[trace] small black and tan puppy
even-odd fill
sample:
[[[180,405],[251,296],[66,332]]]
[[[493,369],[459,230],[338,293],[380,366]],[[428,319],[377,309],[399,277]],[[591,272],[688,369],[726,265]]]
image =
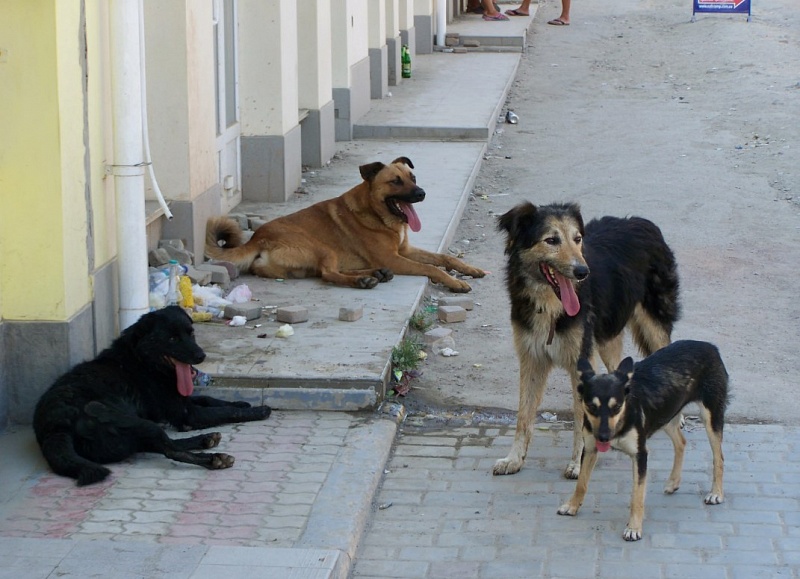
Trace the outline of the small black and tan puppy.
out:
[[[578,389],[584,409],[583,433],[585,446],[581,460],[581,468],[574,494],[557,512],[562,515],[576,515],[586,494],[590,477],[599,453],[613,448],[630,455],[634,463],[634,478],[629,521],[623,535],[625,541],[641,540],[647,477],[647,439],[662,427],[674,445],[674,460],[672,470],[664,489],[665,493],[672,494],[679,488],[686,441],[681,431],[682,409],[691,402],[698,402],[713,454],[713,480],[711,492],[705,497],[705,504],[720,504],[723,500],[723,459],[722,445],[724,416],[728,401],[728,375],[716,346],[706,342],[682,340],[661,349],[634,365],[630,357],[623,360],[615,372],[605,375],[596,375],[587,359],[578,360],[580,382]]]
[[[191,318],[179,307],[171,306],[144,315],[93,360],[81,363],[62,376],[43,394],[35,409],[33,423],[35,435],[45,458],[55,473],[76,479],[79,487],[104,480],[111,472],[101,464],[120,461],[138,452],[160,453],[173,460],[214,469],[230,468],[234,462],[234,457],[221,453],[194,453],[189,451],[209,449],[218,445],[221,435],[214,432],[181,439],[171,439],[158,423],[168,423],[182,431],[206,428],[228,423],[266,419],[272,411],[268,406],[252,407],[246,402],[229,402],[205,396],[193,396],[192,365],[201,363],[206,355],[195,341]]]

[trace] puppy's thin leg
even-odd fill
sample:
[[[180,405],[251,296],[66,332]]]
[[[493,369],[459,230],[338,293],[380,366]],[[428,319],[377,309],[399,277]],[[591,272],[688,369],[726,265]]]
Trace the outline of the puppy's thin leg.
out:
[[[632,459],[633,467],[633,487],[631,500],[629,521],[623,534],[623,538],[627,541],[637,541],[641,539],[642,535],[642,528],[647,479],[647,450],[636,454]]]
[[[514,332],[515,343],[520,363],[520,392],[516,431],[513,445],[509,454],[504,458],[497,461],[493,468],[493,474],[498,475],[514,474],[520,470],[524,462],[532,434],[532,430],[536,412],[541,402],[545,389],[547,377],[552,365],[550,361],[529,352],[524,342],[523,331],[518,331],[515,327]]]
[[[584,434],[584,450],[581,457],[580,472],[574,493],[567,503],[563,504],[557,511],[559,515],[568,515],[572,516],[576,515],[584,500],[587,491],[590,478],[598,458],[598,452],[594,444],[595,440],[593,436]]]
[[[686,440],[681,431],[682,415],[680,412],[664,427],[664,430],[671,440],[674,448],[674,460],[672,470],[668,480],[665,485],[664,492],[668,494],[673,494],[679,488],[681,480],[682,468],[686,444]]]
[[[712,490],[704,499],[705,504],[713,505],[722,503],[724,499],[723,484],[724,458],[722,447],[723,432],[720,428],[719,432],[713,430],[712,425],[711,413],[704,405],[700,404],[701,414],[711,446],[713,458],[713,475]]]

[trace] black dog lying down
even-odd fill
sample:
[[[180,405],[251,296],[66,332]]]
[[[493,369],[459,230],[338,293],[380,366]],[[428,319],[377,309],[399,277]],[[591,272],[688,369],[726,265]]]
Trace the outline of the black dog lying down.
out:
[[[79,364],[57,380],[43,395],[35,408],[33,425],[37,440],[48,463],[55,473],[77,479],[79,487],[104,480],[112,472],[101,464],[120,461],[138,452],[155,452],[177,461],[215,469],[230,468],[235,457],[220,453],[193,453],[188,451],[214,448],[222,436],[216,432],[175,440],[170,438],[158,423],[168,423],[183,431],[206,428],[228,423],[266,419],[272,411],[268,406],[252,407],[246,402],[228,402],[205,396],[193,396],[192,365],[201,363],[206,355],[195,341],[191,318],[179,307],[171,306],[144,315],[95,359]]]
[[[713,458],[712,488],[703,501],[710,506],[724,501],[723,486],[724,461],[722,447],[725,409],[728,403],[728,375],[716,346],[706,342],[681,340],[661,349],[634,365],[631,358],[626,358],[612,374],[596,375],[588,361],[583,358],[578,361],[578,370],[581,374],[578,389],[584,409],[583,433],[585,446],[581,459],[581,468],[574,494],[557,512],[562,515],[576,515],[583,501],[599,453],[614,448],[632,456],[634,477],[629,521],[623,535],[626,541],[635,541],[641,539],[647,476],[647,440],[662,427],[674,445],[674,457],[672,471],[664,488],[664,493],[673,494],[680,486],[686,440],[681,431],[682,409],[691,402],[697,402],[711,447]]]

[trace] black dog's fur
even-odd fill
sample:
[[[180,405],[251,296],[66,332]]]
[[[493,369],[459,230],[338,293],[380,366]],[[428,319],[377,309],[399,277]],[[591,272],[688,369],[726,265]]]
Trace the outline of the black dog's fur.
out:
[[[227,468],[233,465],[234,457],[220,453],[193,453],[188,451],[213,448],[219,443],[220,433],[214,432],[177,440],[170,439],[159,423],[166,422],[181,430],[203,429],[227,423],[266,419],[272,411],[268,406],[254,407],[245,402],[231,403],[205,396],[191,396],[191,365],[201,363],[206,355],[195,341],[191,318],[179,307],[172,306],[143,315],[95,359],[79,364],[57,380],[43,395],[35,408],[33,427],[43,455],[55,473],[76,479],[79,486],[102,481],[111,471],[100,464],[120,461],[138,452],[157,452],[174,460],[214,469]],[[180,383],[183,394],[179,392],[176,383]]]
[[[501,216],[498,225],[507,235],[507,287],[511,302],[511,317],[515,346],[520,364],[520,400],[515,441],[509,456],[495,463],[494,474],[512,474],[520,470],[526,455],[536,411],[541,401],[552,366],[560,366],[570,373],[573,386],[575,423],[573,455],[564,475],[570,478],[577,478],[583,441],[581,434],[582,410],[576,391],[578,380],[576,365],[579,357],[593,359],[598,352],[608,369],[617,367],[622,355],[622,333],[626,326],[631,329],[634,340],[641,351],[648,355],[669,343],[673,326],[679,316],[679,283],[675,258],[657,226],[647,219],[606,217],[591,221],[585,227],[578,204],[556,204],[537,207],[524,202]]]
[[[705,504],[720,504],[723,500],[723,459],[722,444],[725,411],[728,403],[728,375],[716,346],[706,342],[684,340],[675,342],[634,365],[631,358],[626,358],[614,372],[606,375],[596,375],[588,360],[582,358],[578,363],[581,380],[578,388],[584,408],[583,433],[585,443],[580,473],[574,496],[557,511],[565,515],[575,515],[583,501],[598,454],[613,447],[631,456],[634,464],[634,479],[629,522],[623,535],[626,540],[635,541],[641,538],[645,494],[646,490],[648,453],[646,442],[654,433],[663,428],[673,443],[675,453],[672,470],[664,491],[670,494],[679,489],[686,441],[681,431],[682,409],[693,401],[699,404],[713,454],[713,488],[705,498]]]

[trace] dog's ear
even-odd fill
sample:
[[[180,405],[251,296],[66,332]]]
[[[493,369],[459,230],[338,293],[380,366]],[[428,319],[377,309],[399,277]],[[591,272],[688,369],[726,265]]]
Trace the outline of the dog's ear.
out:
[[[580,375],[581,381],[588,381],[594,377],[595,373],[592,366],[589,361],[585,358],[580,358],[577,363],[577,369]]]
[[[399,163],[404,164],[413,169],[415,167],[414,166],[410,159],[404,156],[401,156],[392,161],[392,164]]]
[[[566,205],[567,210],[571,217],[578,223],[580,232],[583,236],[584,232],[584,224],[580,206],[578,203],[573,202]]]
[[[374,163],[366,164],[359,167],[360,174],[364,180],[368,182],[372,182],[375,177],[385,166],[382,162],[375,162]]]
[[[630,380],[633,374],[633,361],[631,357],[626,357],[619,365],[615,373],[622,379],[626,381],[626,382]]]
[[[529,202],[525,202],[516,206],[498,218],[497,226],[498,230],[507,232],[507,240],[505,253],[510,254],[512,245],[516,244],[523,247],[532,246],[531,227],[537,217],[538,210],[536,206]]]

